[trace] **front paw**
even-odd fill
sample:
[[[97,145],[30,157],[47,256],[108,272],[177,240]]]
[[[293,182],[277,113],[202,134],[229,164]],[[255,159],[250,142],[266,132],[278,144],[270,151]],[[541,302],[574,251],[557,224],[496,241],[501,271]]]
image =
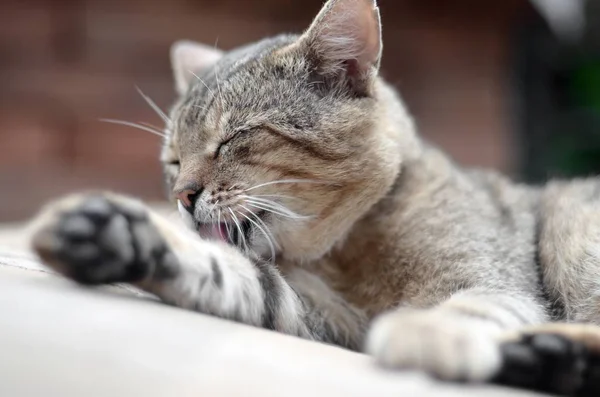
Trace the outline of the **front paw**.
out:
[[[499,345],[485,323],[458,318],[449,314],[432,311],[401,310],[396,312],[385,314],[375,321],[367,339],[367,352],[374,356],[378,364],[391,368],[421,370],[442,379],[464,381],[485,381],[498,371],[501,361]]]
[[[64,275],[84,284],[100,284],[116,282],[140,282],[155,271],[157,263],[168,261],[171,254],[162,238],[150,220],[146,208],[139,202],[119,196],[104,194],[90,194],[66,198],[51,206],[39,216],[34,228],[32,243],[34,249],[45,263]]]

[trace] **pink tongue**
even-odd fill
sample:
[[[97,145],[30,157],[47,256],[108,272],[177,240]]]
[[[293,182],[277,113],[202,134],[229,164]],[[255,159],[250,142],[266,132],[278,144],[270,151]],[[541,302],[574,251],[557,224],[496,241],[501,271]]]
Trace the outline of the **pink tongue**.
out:
[[[227,241],[227,235],[226,228],[224,223],[219,223],[221,224],[216,224],[212,225],[212,229],[214,234],[219,240],[223,241]]]
[[[225,224],[221,223],[222,224],[204,224],[199,226],[198,231],[202,238],[214,240],[227,242],[227,235],[226,231]]]

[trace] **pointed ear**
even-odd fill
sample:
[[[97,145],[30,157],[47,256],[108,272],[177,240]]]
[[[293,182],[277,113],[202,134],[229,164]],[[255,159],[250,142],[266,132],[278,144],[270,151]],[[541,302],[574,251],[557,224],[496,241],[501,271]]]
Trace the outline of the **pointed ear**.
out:
[[[328,76],[336,76],[346,79],[359,90],[366,90],[379,68],[382,48],[381,29],[379,10],[375,0],[329,0],[324,6],[309,28],[300,39],[310,59],[314,60],[315,66],[319,72]]]
[[[172,45],[170,53],[171,63],[174,75],[176,90],[180,95],[185,94],[195,73],[199,73],[204,69],[213,65],[223,56],[223,52],[212,47],[190,41],[178,41]]]

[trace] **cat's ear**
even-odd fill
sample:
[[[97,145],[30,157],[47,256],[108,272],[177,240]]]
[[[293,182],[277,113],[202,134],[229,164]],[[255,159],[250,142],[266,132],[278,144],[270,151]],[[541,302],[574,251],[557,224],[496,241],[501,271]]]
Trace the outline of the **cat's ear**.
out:
[[[223,56],[223,52],[212,47],[202,44],[189,41],[178,41],[172,45],[170,53],[171,63],[174,75],[176,90],[181,95],[186,93],[191,81],[194,77],[194,73],[199,73],[204,69],[213,65]]]
[[[329,0],[324,6],[309,28],[300,39],[300,43],[320,73],[346,79],[359,90],[366,90],[379,68],[382,49],[381,28],[379,10],[375,0]]]

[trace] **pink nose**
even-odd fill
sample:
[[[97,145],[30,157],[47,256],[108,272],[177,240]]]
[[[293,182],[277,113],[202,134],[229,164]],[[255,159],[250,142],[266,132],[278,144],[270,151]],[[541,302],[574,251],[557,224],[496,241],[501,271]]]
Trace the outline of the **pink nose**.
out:
[[[175,197],[179,200],[180,200],[184,207],[189,208],[193,206],[195,198],[196,198],[197,191],[192,189],[183,189],[182,191],[175,193]]]

